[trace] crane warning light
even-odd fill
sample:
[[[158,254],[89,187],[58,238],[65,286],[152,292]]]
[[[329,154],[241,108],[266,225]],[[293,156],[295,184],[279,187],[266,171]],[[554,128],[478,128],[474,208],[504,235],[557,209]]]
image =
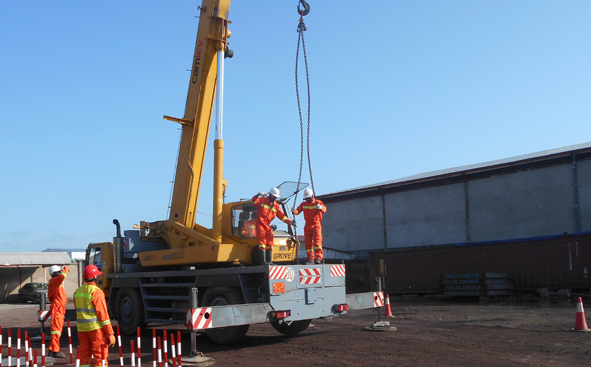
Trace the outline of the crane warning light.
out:
[[[276,319],[283,319],[288,317],[291,316],[291,311],[289,310],[285,310],[287,311],[278,311],[272,312],[271,316]]]
[[[349,310],[349,308],[348,304],[339,304],[335,306],[337,307],[336,308],[337,312],[344,312]]]

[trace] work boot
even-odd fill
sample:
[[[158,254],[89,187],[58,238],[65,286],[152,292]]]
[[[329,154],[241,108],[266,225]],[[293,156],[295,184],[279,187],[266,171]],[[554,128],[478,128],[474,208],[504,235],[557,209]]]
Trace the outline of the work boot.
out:
[[[266,255],[266,250],[262,249],[259,249],[258,251],[259,253],[260,265],[265,265],[267,264]]]
[[[314,259],[311,259],[309,260],[304,264],[307,265],[314,265]]]
[[[314,261],[315,264],[321,264],[322,262],[322,260],[316,259]]]
[[[49,351],[49,356],[55,358],[64,358],[66,357],[65,354],[60,351],[57,352]]]
[[[272,261],[272,253],[270,250],[267,255],[268,255],[267,265],[274,265],[274,263]]]

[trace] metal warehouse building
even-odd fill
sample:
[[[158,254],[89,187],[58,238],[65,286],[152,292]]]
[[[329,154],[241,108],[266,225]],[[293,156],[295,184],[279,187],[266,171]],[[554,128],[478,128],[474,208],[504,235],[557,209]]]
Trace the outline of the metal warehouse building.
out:
[[[578,145],[490,162],[438,171],[320,196],[329,209],[323,219],[324,246],[355,255],[358,264],[365,263],[370,269],[360,269],[366,279],[357,283],[367,287],[373,277],[382,277],[385,291],[391,293],[443,293],[449,295],[508,295],[520,290],[525,292],[541,288],[558,289],[568,288],[591,291],[591,184],[591,143]]]
[[[392,181],[319,196],[327,205],[329,209],[323,219],[324,245],[338,250],[359,253],[369,251],[431,245],[502,240],[591,231],[591,143],[578,145],[495,161],[422,174]]]

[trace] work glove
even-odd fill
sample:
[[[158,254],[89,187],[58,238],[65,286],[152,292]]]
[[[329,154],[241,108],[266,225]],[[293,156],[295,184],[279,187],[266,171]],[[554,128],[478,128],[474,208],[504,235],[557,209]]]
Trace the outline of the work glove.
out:
[[[109,335],[109,345],[110,347],[114,347],[116,343],[116,339],[114,335]]]
[[[70,272],[70,268],[67,266],[66,265],[63,269],[63,270],[66,274]]]
[[[316,207],[318,210],[322,210],[323,208],[323,206],[319,204],[318,203]]]
[[[292,215],[293,213],[295,215],[296,208],[291,208]]]
[[[296,227],[297,227],[295,220],[291,222],[291,226]]]
[[[265,192],[259,192],[258,195],[260,196],[264,196],[262,197],[267,196],[267,193]]]

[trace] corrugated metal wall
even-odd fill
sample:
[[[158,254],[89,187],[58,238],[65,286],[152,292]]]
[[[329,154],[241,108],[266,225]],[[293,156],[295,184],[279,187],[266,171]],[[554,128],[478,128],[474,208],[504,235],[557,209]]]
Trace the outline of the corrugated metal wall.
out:
[[[531,291],[539,288],[562,289],[582,289],[588,291],[591,287],[591,233],[578,236],[566,235],[559,237],[521,242],[512,242],[489,244],[475,244],[467,246],[445,245],[422,248],[404,249],[370,253],[372,272],[373,277],[384,276],[385,291],[389,293],[438,293],[440,289],[440,275],[447,273],[478,273],[491,272],[512,274],[515,278],[515,290],[520,291]]]
[[[484,168],[478,171],[456,172],[454,176],[440,176],[423,178],[417,182],[398,182],[392,186],[376,186],[348,193],[320,196],[329,208],[323,219],[324,245],[341,251],[356,252],[445,244],[502,240],[591,231],[591,151],[538,160],[534,162],[513,162],[508,166]]]

